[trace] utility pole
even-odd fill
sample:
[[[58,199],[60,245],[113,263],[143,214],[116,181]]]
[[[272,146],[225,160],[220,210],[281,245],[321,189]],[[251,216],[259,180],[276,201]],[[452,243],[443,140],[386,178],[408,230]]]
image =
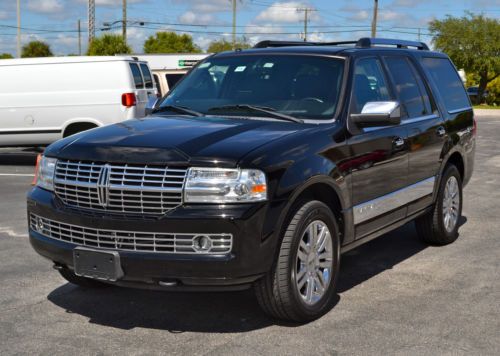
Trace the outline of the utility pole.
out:
[[[88,0],[88,38],[89,46],[95,36],[95,0]]]
[[[125,45],[127,42],[127,1],[125,0],[123,0],[122,13],[122,34]]]
[[[420,43],[421,39],[421,28],[418,28],[418,40]]]
[[[304,35],[303,39],[305,42],[307,41],[308,31],[309,13],[316,10],[309,8],[298,8],[297,11],[300,12],[304,11]]]
[[[81,21],[79,18],[77,23],[78,33],[78,53],[80,57],[82,53],[81,52]]]
[[[232,49],[235,50],[236,48],[236,14],[237,8],[236,1],[238,0],[232,0]]]
[[[374,6],[372,23],[371,28],[371,36],[372,38],[376,37],[377,23],[378,5],[378,0],[374,0]]]
[[[20,4],[20,0],[17,0],[17,57],[20,58],[21,58],[21,23]]]

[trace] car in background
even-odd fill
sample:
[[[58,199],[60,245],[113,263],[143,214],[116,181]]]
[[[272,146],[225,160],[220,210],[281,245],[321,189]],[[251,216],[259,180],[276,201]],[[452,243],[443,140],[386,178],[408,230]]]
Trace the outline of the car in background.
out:
[[[471,101],[471,102],[476,103],[478,102],[479,89],[478,86],[472,86],[467,88],[467,93]],[[485,90],[481,98],[480,103],[484,101],[488,96],[489,93],[488,90]]]
[[[200,61],[211,55],[209,54],[142,54],[133,56],[139,60],[148,62],[148,63],[153,73],[154,82],[155,82],[159,97],[165,96],[187,72]]]
[[[49,144],[61,138],[86,130],[134,118],[145,117],[145,108],[150,98],[155,98],[157,93],[148,64],[129,57],[60,57],[1,60],[0,65],[0,146],[41,146]]]

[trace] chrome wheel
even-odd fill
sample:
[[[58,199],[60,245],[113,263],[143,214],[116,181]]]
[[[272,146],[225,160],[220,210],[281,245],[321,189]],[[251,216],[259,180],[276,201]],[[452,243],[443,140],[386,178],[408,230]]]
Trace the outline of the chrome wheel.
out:
[[[315,220],[308,225],[303,234],[300,241],[296,261],[296,287],[304,303],[308,305],[314,305],[322,298],[329,286],[333,272],[333,255],[332,238],[329,230],[326,224],[319,220]]]
[[[443,223],[445,228],[447,232],[452,232],[456,226],[458,221],[459,213],[460,201],[459,184],[455,176],[450,176],[446,183],[443,198]]]

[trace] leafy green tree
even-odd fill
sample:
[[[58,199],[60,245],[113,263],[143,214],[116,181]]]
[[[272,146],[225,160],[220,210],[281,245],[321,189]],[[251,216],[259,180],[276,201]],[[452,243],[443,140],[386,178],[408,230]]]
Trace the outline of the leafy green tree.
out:
[[[111,56],[117,54],[130,54],[134,51],[126,44],[121,35],[110,34],[106,34],[92,40],[87,51],[87,55],[94,56]]]
[[[226,39],[221,39],[223,40],[215,40],[210,43],[207,51],[210,53],[215,53],[232,50],[233,48],[232,42],[227,41]],[[235,46],[235,48],[240,49],[246,49],[251,47],[249,43],[248,44],[246,40],[247,39],[243,38],[240,40],[236,41]]]
[[[10,59],[14,58],[11,54],[7,53],[3,53],[1,54],[0,55],[0,59]]]
[[[444,20],[434,20],[430,22],[429,29],[433,36],[433,42],[436,49],[447,53],[456,65],[460,68],[464,68],[466,72],[471,72],[476,73],[479,79],[478,98],[482,98],[484,92],[488,84],[500,75],[500,22],[498,19],[488,18],[481,15],[475,15],[471,13],[466,13],[466,15],[460,18],[454,17],[448,15]]]
[[[187,34],[177,34],[174,32],[157,32],[154,36],[150,36],[144,43],[144,53],[198,53],[202,50],[196,45],[195,45],[191,36]]]
[[[49,45],[44,42],[40,41],[31,41],[22,47],[21,57],[23,58],[44,57],[48,57],[53,56],[53,54],[49,46]]]

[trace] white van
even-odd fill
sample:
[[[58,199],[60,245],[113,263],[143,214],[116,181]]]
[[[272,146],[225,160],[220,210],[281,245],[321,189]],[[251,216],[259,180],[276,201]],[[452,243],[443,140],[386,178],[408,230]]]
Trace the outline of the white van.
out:
[[[137,54],[132,55],[139,60],[148,62],[149,66],[153,73],[154,80],[160,97],[164,96],[193,66],[210,55],[211,54]]]
[[[0,60],[0,146],[46,145],[66,136],[92,128],[122,121],[127,119],[145,116],[145,107],[150,98],[155,98],[157,94],[148,65],[131,57],[110,57],[58,57]]]

